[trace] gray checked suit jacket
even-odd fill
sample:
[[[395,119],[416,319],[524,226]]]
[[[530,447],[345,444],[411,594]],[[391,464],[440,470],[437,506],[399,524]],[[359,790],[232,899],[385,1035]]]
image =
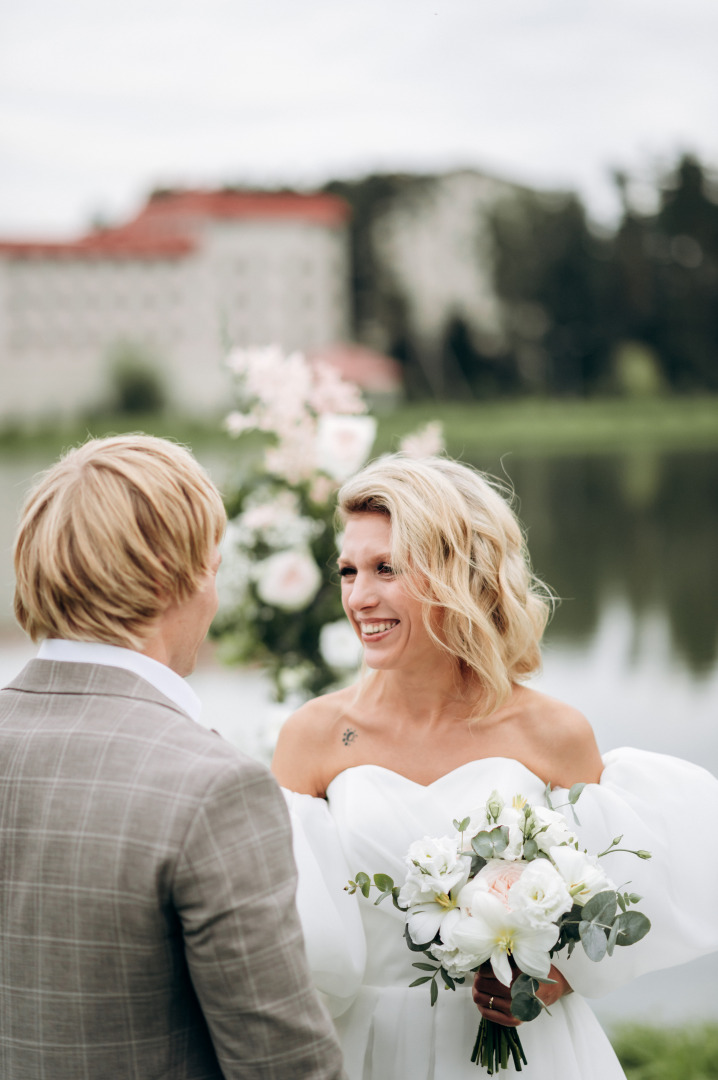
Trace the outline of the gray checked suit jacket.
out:
[[[296,881],[287,813],[279,788],[265,769],[195,722],[143,679],[121,668],[34,659],[0,695],[0,1076],[5,1080],[178,1080],[340,1078],[341,1058],[330,1023],[311,986],[294,899]]]

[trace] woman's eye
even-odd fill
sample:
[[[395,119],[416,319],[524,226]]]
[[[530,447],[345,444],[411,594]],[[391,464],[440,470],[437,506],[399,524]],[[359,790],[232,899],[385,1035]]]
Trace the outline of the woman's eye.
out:
[[[347,578],[355,576],[356,572],[355,568],[348,566],[344,566],[339,569],[339,574],[341,578]]]
[[[393,576],[394,572],[392,567],[388,564],[384,563],[380,563],[378,567],[378,573],[385,576]]]

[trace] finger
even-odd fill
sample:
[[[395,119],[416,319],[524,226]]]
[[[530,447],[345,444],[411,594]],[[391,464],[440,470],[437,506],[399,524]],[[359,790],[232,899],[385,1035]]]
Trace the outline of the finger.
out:
[[[521,1022],[511,1013],[510,1006],[510,999],[503,998],[496,998],[495,995],[489,995],[481,994],[481,1000],[476,1002],[482,1015],[496,1023],[505,1026],[517,1027]]]

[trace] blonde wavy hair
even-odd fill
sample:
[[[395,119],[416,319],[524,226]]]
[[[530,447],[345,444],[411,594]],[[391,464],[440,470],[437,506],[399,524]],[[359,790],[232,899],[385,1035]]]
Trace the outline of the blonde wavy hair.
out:
[[[352,513],[375,512],[387,515],[391,522],[392,566],[405,577],[406,589],[422,602],[424,626],[437,645],[455,658],[462,677],[474,672],[482,691],[478,716],[489,715],[507,699],[513,685],[541,669],[540,641],[555,602],[551,590],[533,574],[523,531],[511,505],[512,495],[478,470],[444,457],[417,459],[394,453],[378,459],[344,483],[338,494],[337,518],[342,527]]]
[[[39,477],[22,508],[14,549],[16,583],[14,605],[17,620],[33,641],[53,637],[73,640],[105,642],[138,650],[156,618],[171,603],[192,596],[209,568],[211,556],[224,531],[226,517],[221,497],[213,482],[185,446],[140,433],[93,440],[73,449]]]

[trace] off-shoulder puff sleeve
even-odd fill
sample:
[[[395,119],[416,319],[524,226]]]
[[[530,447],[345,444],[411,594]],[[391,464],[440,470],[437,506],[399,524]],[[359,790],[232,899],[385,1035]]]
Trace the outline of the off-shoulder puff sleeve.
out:
[[[332,1016],[339,1016],[351,1005],[360,987],[364,972],[366,955],[366,943],[356,898],[349,895],[344,888],[351,875],[345,859],[334,820],[324,799],[282,789],[289,809],[292,826],[294,855],[298,871],[297,905],[304,934],[308,960],[315,984]]]
[[[565,804],[561,809],[579,836],[579,846],[593,855],[606,849],[614,838],[622,836],[620,847],[649,850],[653,857],[645,862],[633,855],[615,852],[604,857],[600,862],[617,887],[642,896],[636,908],[648,916],[652,925],[646,937],[630,947],[616,948],[613,955],[597,963],[590,961],[579,944],[568,959],[564,950],[553,959],[574,990],[588,997],[597,997],[614,990],[641,974],[681,964],[718,949],[718,855],[716,841],[718,817],[718,780],[700,766],[666,755],[630,748],[621,748],[604,755],[604,770],[599,783],[586,785],[576,805],[578,828]],[[556,809],[567,801],[566,790],[555,789],[551,801]]]

